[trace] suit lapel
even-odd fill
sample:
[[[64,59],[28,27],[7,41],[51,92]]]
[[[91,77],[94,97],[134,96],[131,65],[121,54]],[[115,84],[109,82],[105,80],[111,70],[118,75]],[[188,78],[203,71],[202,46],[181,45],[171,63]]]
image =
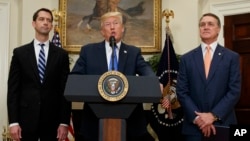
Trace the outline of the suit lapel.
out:
[[[106,55],[105,45],[105,41],[101,42],[100,45],[99,43],[97,48],[98,50],[93,54],[96,54],[95,58],[98,62],[99,65],[101,65],[100,68],[100,72],[104,72],[108,71],[108,63],[107,63],[108,61]]]
[[[57,57],[58,59],[55,48],[57,47],[55,46],[50,41],[48,55],[47,60],[46,67],[45,71],[44,82],[46,81],[46,77],[48,76],[48,72],[49,73],[51,68],[54,68],[52,67],[56,65],[52,63],[57,62],[56,59]]]
[[[202,79],[202,80],[206,81],[205,74],[204,64],[202,50],[200,45],[195,51],[194,49],[194,53],[193,57],[195,58],[193,58],[194,60],[192,61],[196,62],[196,67],[198,71],[200,76]]]
[[[223,56],[223,47],[222,47],[219,45],[217,45],[216,49],[213,55],[213,57],[210,68],[208,77],[208,81],[210,81],[214,75],[215,72],[218,67],[217,67],[221,60]]]
[[[125,44],[121,43],[121,46],[119,52],[118,68],[118,71],[123,72],[123,71],[125,67],[126,62],[128,53],[127,46],[126,48]]]
[[[37,80],[40,84],[40,79],[38,70],[37,61],[35,54],[34,45],[34,41],[32,41],[28,46],[27,54],[26,55],[28,56],[30,63],[31,61],[31,67],[32,65],[31,69],[32,67],[32,71],[34,75],[34,79],[38,79]]]

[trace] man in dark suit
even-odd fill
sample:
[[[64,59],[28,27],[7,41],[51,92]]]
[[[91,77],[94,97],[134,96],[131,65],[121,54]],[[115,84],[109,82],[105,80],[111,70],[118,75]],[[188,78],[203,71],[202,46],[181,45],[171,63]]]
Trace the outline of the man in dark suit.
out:
[[[141,54],[140,49],[134,46],[128,45],[122,42],[122,37],[124,32],[124,28],[122,16],[121,12],[108,12],[101,17],[101,33],[105,40],[101,42],[97,43],[89,44],[81,48],[80,55],[71,73],[74,74],[97,75],[101,75],[106,72],[110,70],[110,65],[112,49],[110,46],[109,39],[113,35],[115,38],[117,47],[116,52],[118,60],[118,71],[122,72],[125,75],[132,75],[155,76],[155,75],[150,66],[146,63]],[[143,109],[142,104],[138,104],[136,108],[131,115],[127,120],[127,141],[140,140],[146,140],[142,138],[148,133],[146,128],[147,124]],[[98,119],[91,110],[88,104],[89,103],[85,103],[83,111],[82,124],[82,134],[85,141],[98,141]],[[87,85],[86,83],[82,85]]]
[[[63,94],[69,70],[69,62],[68,53],[61,48],[55,46],[49,40],[49,33],[53,27],[53,17],[51,11],[45,8],[41,8],[34,13],[32,24],[35,30],[35,37],[32,42],[14,49],[9,73],[7,101],[10,134],[13,140],[18,141],[39,141],[54,141],[63,140],[67,137],[68,131],[68,127],[70,119],[71,103],[66,100]],[[45,66],[44,74],[40,74],[39,73],[38,65],[40,61],[39,58],[39,53],[42,47],[43,45],[44,51],[43,53],[44,57],[43,62]],[[42,75],[43,79],[39,76]]]
[[[199,22],[200,36],[202,41],[200,46],[181,56],[179,71],[177,82],[177,94],[182,106],[184,110],[184,115],[183,132],[187,141],[201,141],[203,137],[209,137],[216,133],[216,125],[228,126],[231,124],[236,124],[237,122],[235,114],[234,107],[238,101],[240,96],[241,82],[239,56],[238,54],[218,44],[217,40],[220,30],[221,25],[218,17],[210,12],[202,16]],[[208,63],[205,63],[207,59],[206,59],[208,55]]]

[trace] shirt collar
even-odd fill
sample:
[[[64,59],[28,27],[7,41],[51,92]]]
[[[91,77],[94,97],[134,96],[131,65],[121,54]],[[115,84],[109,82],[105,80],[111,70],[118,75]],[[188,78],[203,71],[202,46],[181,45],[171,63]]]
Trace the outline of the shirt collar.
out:
[[[112,50],[111,46],[110,48],[110,43],[109,42],[105,40],[105,46],[106,50]],[[121,45],[121,41],[117,43],[116,44],[118,50],[119,50]]]
[[[209,45],[203,42],[201,42],[202,51],[205,52],[207,46],[210,46],[211,47],[211,51],[214,52],[218,44],[218,41],[216,41],[214,42]]]
[[[49,40],[45,41],[46,42],[41,42],[36,39],[34,39],[34,46],[37,46],[41,43],[45,44],[44,48],[45,47],[49,47]]]

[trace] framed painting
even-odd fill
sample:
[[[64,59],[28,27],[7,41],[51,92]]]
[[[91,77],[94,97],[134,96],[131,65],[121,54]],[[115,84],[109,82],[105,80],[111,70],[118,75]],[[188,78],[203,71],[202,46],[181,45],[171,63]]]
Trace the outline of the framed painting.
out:
[[[60,14],[59,25],[59,29],[62,44],[64,49],[72,53],[78,53],[83,45],[85,45],[89,43],[100,42],[104,40],[100,32],[100,17],[103,13],[108,12],[108,7],[110,3],[116,3],[116,9],[124,15],[125,15],[125,30],[122,41],[127,44],[133,45],[141,48],[143,54],[147,54],[152,53],[161,52],[161,23],[162,19],[161,12],[161,0],[59,0],[59,11],[64,14]]]

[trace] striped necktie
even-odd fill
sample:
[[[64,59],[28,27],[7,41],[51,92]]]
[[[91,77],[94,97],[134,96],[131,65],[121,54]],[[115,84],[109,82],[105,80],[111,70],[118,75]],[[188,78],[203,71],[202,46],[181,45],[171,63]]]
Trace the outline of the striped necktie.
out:
[[[211,47],[209,46],[206,47],[206,52],[204,58],[205,71],[206,77],[207,79],[209,71],[211,62]]]
[[[116,51],[117,47],[115,45],[114,50],[114,51],[111,55],[110,59],[109,70],[116,70],[117,72],[118,68],[118,63]],[[112,65],[113,63],[113,67]]]
[[[41,47],[39,54],[38,65],[38,69],[40,78],[40,82],[43,83],[44,79],[45,70],[46,64],[45,56],[44,47],[45,44],[39,44]]]

